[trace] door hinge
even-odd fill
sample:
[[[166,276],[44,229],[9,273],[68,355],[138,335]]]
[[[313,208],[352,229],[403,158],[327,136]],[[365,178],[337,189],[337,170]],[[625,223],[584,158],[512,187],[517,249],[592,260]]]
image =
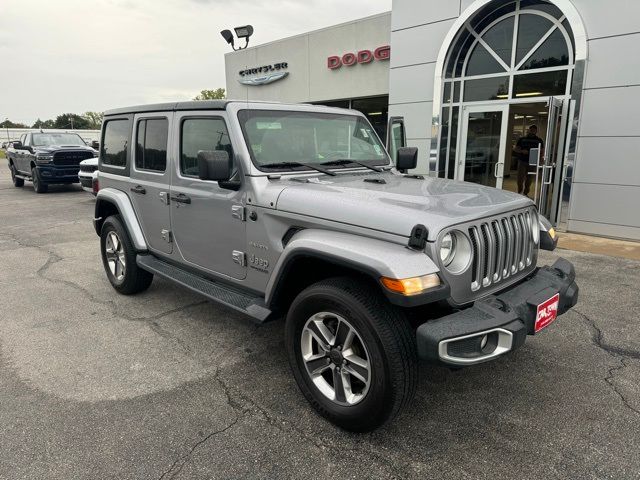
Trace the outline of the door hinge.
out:
[[[232,254],[233,261],[241,266],[246,266],[246,257],[245,253],[240,251],[234,250]]]
[[[245,207],[241,205],[232,205],[231,210],[232,213],[232,217],[241,221],[245,221],[246,216],[245,213]]]
[[[170,202],[169,197],[169,192],[167,192],[161,191],[163,192],[159,192],[159,197],[162,203],[166,204],[164,205],[169,205]]]
[[[161,232],[161,236],[167,243],[171,243],[172,241],[172,235],[170,230],[166,229],[162,229]]]

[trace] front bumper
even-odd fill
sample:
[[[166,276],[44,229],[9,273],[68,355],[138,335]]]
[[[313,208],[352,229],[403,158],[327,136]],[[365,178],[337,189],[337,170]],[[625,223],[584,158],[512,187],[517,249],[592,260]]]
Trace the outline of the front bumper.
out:
[[[37,165],[37,169],[40,175],[40,179],[42,183],[79,183],[78,175],[79,171],[79,166],[64,166],[42,165]]]
[[[537,313],[537,305],[559,293],[558,315],[563,314],[577,303],[579,289],[575,281],[575,269],[571,263],[561,258],[552,265],[539,268],[523,282],[501,293],[488,296],[475,302],[472,306],[441,318],[424,323],[417,330],[416,337],[419,357],[431,363],[452,366],[465,366],[485,362],[496,358],[519,347],[525,342],[526,336],[535,334],[534,325]]]
[[[79,180],[83,190],[93,193],[93,177],[91,173],[81,172],[78,175]]]

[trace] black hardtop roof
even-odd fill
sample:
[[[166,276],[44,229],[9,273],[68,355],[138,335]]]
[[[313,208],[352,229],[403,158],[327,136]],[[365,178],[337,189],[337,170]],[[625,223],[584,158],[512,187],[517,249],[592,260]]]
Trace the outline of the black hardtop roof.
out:
[[[168,111],[193,110],[224,110],[226,106],[231,101],[227,100],[205,100],[203,101],[190,101],[163,103],[151,104],[134,106],[118,108],[105,111],[104,115],[106,116],[126,114],[151,112]]]

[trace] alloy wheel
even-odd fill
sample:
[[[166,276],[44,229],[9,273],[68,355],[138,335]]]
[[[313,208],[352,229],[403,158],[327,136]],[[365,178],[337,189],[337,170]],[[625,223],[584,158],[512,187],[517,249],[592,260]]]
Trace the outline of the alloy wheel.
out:
[[[326,312],[320,312],[309,318],[303,328],[301,336],[301,351],[306,370],[314,384],[323,395],[339,405],[352,406],[363,400],[367,393],[371,382],[371,368],[370,357],[361,336],[355,328],[343,317],[334,313]]]
[[[126,271],[126,259],[122,242],[121,240],[115,231],[110,231],[107,235],[105,246],[105,252],[108,265],[111,273],[116,280],[120,281],[124,278]]]

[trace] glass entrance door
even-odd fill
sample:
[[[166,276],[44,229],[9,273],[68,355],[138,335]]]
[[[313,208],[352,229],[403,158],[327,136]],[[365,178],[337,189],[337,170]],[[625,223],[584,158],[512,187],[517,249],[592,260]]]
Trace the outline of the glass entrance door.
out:
[[[458,164],[458,179],[497,188],[502,188],[507,127],[508,123],[508,105],[500,106],[468,106],[463,108],[462,135],[460,141],[460,152]]]
[[[566,113],[564,108],[563,101],[557,98],[551,97],[548,103],[548,111],[547,138],[543,158],[540,163],[539,174],[540,179],[537,199],[538,209],[540,213],[549,219],[552,223],[556,223],[557,200],[553,193],[559,188],[556,181],[560,179],[555,173],[561,171],[561,166],[567,125],[565,119]]]

